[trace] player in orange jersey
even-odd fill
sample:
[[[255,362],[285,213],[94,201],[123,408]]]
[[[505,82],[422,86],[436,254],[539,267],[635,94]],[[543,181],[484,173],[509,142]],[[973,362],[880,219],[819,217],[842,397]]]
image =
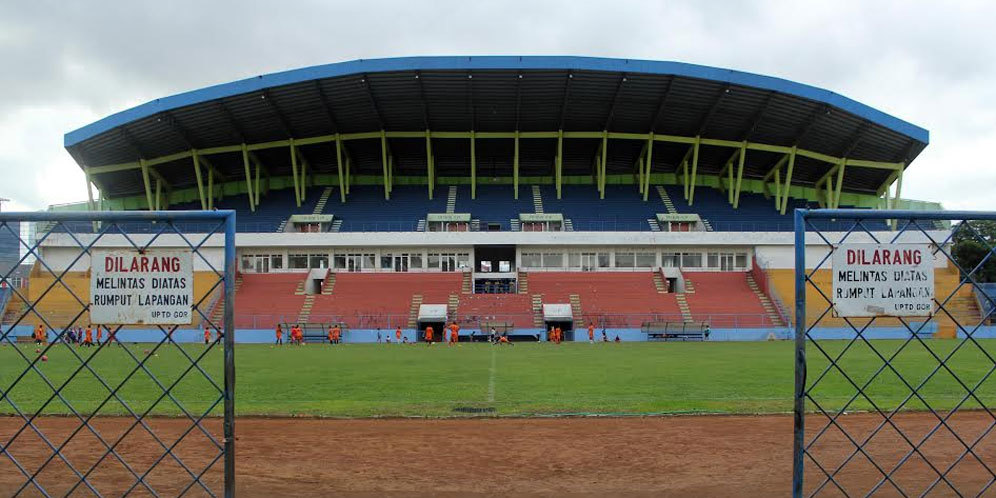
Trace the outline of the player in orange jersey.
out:
[[[434,331],[432,326],[431,325],[426,327],[424,336],[426,341],[429,346],[433,343],[433,339]]]
[[[592,322],[589,322],[588,331],[589,344],[594,344],[594,330],[595,330],[594,326]]]
[[[276,325],[275,334],[276,336],[275,345],[283,345],[283,331],[281,326],[279,323]]]
[[[560,327],[556,327],[555,330],[555,343],[559,345],[561,343],[563,335],[562,330]]]
[[[204,340],[204,344],[206,345],[210,344],[211,340],[211,333],[210,328],[206,326],[204,330],[203,338]]]
[[[334,344],[340,344],[341,342],[341,333],[342,335],[341,329],[338,324],[335,324],[332,329],[333,337]]]
[[[449,345],[453,345],[458,344],[459,340],[459,327],[455,321],[450,325],[450,338]]]
[[[96,336],[97,340],[96,343],[98,346],[102,343],[103,335],[103,328],[99,325],[97,325]]]
[[[395,334],[396,341],[400,344],[402,341],[402,331],[400,326],[399,325],[396,329]]]
[[[88,325],[85,331],[85,338],[83,344],[84,346],[91,347],[93,346],[93,334],[92,325]]]
[[[334,335],[335,337],[334,330],[334,326],[330,326],[328,329],[327,334],[327,338],[329,345],[334,345]]]

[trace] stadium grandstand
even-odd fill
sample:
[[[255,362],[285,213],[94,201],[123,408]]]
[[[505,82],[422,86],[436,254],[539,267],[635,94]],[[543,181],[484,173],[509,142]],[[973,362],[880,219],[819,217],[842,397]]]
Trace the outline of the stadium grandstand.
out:
[[[792,210],[797,207],[939,209],[939,203],[901,199],[903,175],[930,141],[927,130],[828,90],[768,76],[676,62],[578,57],[460,56],[358,60],[268,74],[161,98],[107,117],[65,135],[65,147],[86,175],[89,200],[57,210],[237,210],[238,262],[235,323],[241,340],[270,340],[275,323],[344,324],[348,340],[371,340],[373,329],[413,329],[455,319],[468,332],[499,327],[517,338],[532,338],[551,326],[610,328],[630,341],[672,336],[659,330],[711,330],[712,340],[787,337],[793,293]],[[95,230],[89,223],[38,227],[38,234],[51,232],[42,247],[54,260],[71,245],[67,235]],[[55,317],[69,293],[46,294],[38,309]],[[940,262],[935,272],[939,290],[957,285],[957,272]],[[958,295],[958,312],[978,317],[979,309],[969,289]],[[73,268],[65,283],[85,296],[86,268]],[[54,278],[35,267],[39,290]],[[847,223],[827,221],[821,230],[846,230]],[[889,231],[892,225],[867,222],[868,230]],[[181,231],[206,231],[209,227],[184,224]],[[214,297],[213,314],[220,320],[222,303]],[[221,247],[205,246],[221,262]],[[813,279],[830,282],[822,269]],[[203,284],[195,293],[212,292]]]

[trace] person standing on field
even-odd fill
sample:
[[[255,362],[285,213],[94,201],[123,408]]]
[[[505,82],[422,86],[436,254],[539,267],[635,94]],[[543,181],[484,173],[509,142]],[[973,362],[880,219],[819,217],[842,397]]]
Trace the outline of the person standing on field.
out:
[[[395,334],[396,339],[399,344],[401,343],[402,339],[402,331],[400,326],[399,325],[396,329]]]
[[[206,326],[204,330],[204,334],[203,338],[204,340],[204,344],[206,345],[210,344],[211,340],[211,333],[210,328]]]
[[[458,344],[459,340],[459,327],[455,321],[453,321],[450,327],[450,340],[449,345],[453,345]]]
[[[85,338],[83,344],[88,347],[93,347],[93,338],[92,325],[88,325],[85,331]]]
[[[594,330],[595,330],[594,326],[592,322],[589,322],[588,331],[588,336],[589,342],[590,344],[594,344]]]
[[[426,327],[424,336],[427,343],[427,345],[432,345],[433,341],[433,337],[434,331],[432,326],[431,325]]]
[[[283,331],[279,322],[276,326],[275,333],[276,336],[275,345],[282,345],[283,343]]]

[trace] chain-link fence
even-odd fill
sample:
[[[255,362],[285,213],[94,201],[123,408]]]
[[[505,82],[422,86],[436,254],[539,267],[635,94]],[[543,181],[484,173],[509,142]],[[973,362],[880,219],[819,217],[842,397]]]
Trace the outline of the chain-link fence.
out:
[[[829,495],[972,496],[993,494],[996,480],[996,414],[992,411],[996,402],[996,332],[989,325],[994,297],[981,286],[983,271],[996,263],[994,232],[986,226],[996,219],[996,213],[845,210],[797,210],[795,217],[795,306],[796,356],[793,496]],[[951,220],[953,225],[936,223]]]
[[[234,329],[235,213],[231,212],[0,213],[0,233],[17,239],[24,255],[13,268],[32,262],[27,287],[7,285],[12,271],[0,276],[0,286],[10,290],[0,336],[0,494],[12,496],[92,494],[98,496],[136,493],[154,495],[233,495],[234,485]],[[36,222],[45,228],[34,241],[22,239],[15,225]],[[221,321],[212,318],[212,309],[219,301],[224,308]]]

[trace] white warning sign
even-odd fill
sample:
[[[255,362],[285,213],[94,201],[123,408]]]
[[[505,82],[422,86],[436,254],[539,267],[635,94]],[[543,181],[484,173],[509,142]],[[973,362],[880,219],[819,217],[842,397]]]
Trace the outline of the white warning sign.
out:
[[[90,292],[90,305],[91,321],[96,324],[191,324],[193,295],[192,254],[189,250],[150,250],[140,253],[136,250],[92,250]]]
[[[833,254],[832,264],[833,280],[832,298],[835,314],[841,317],[861,317],[890,316],[894,317],[929,316],[933,313],[934,284],[933,258],[927,244],[841,244]]]

